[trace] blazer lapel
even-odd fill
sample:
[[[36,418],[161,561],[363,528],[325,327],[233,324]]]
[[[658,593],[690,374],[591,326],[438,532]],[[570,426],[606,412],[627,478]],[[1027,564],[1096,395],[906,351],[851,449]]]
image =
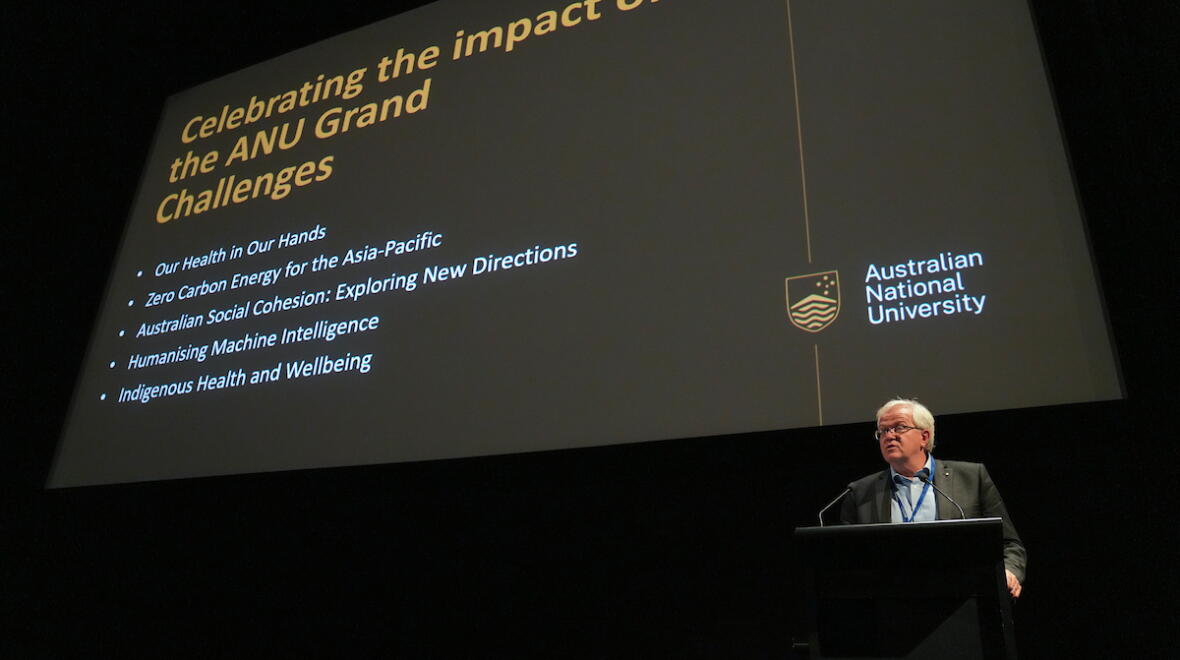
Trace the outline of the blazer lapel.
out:
[[[954,479],[954,469],[947,463],[935,459],[935,472],[933,483],[945,493],[949,494],[953,493]],[[961,518],[959,511],[945,496],[932,492],[937,499],[937,520],[949,520]]]
[[[892,522],[891,506],[892,494],[892,488],[890,484],[890,473],[888,467],[880,476],[877,482],[878,493],[875,499],[877,503],[876,518],[873,522],[880,523],[887,523]]]

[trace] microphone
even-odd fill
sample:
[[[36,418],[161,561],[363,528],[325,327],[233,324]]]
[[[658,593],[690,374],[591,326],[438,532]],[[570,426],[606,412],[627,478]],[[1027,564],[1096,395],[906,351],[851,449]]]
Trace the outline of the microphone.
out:
[[[851,484],[849,484],[839,495],[819,511],[818,518],[820,527],[824,527],[823,514],[840,500],[847,494],[852,491]]]
[[[953,504],[959,511],[962,519],[966,519],[965,513],[961,506],[956,503],[952,498],[936,486],[930,478],[930,473],[929,469],[924,467],[922,470],[918,471],[915,475],[922,483],[930,485],[935,491]]]

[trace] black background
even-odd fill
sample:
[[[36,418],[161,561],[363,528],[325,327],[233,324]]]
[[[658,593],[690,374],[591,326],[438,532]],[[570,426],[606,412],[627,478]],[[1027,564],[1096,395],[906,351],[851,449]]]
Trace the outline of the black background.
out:
[[[264,647],[300,656],[511,657],[783,657],[799,624],[790,534],[847,481],[879,467],[867,428],[840,427],[478,459],[55,491],[41,489],[163,98],[182,89],[414,5],[365,3],[330,8],[268,2],[242,7],[21,7],[6,22],[2,46],[8,75],[4,272],[5,402],[0,637],[9,657],[237,657]],[[1018,640],[1025,657],[1166,655],[1177,585],[1173,484],[1179,471],[1172,422],[1176,303],[1174,205],[1175,4],[1153,2],[1118,8],[1094,1],[1062,7],[1034,2],[1129,395],[1126,401],[939,417],[943,456],[987,462],[1031,551],[1029,582],[1016,610]],[[865,369],[899,368],[885,359]]]

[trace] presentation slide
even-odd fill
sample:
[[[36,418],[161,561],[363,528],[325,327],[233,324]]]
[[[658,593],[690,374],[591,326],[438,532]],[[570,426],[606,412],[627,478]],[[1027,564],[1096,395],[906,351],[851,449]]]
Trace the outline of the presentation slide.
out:
[[[1123,396],[1083,222],[1029,10],[1024,1],[640,0],[443,0],[181,92],[166,102],[134,201],[49,480],[54,487],[479,456],[870,421],[875,405],[894,395],[917,395],[942,414],[1111,399]]]

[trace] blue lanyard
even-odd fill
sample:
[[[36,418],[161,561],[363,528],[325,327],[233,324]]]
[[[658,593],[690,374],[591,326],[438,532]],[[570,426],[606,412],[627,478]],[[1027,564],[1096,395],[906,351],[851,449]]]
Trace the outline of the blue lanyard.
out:
[[[930,488],[933,479],[935,464],[935,460],[931,458],[931,475],[924,485],[919,498],[917,502],[914,506],[909,517],[907,517],[904,510],[904,506],[897,492],[897,488],[895,483],[894,490],[894,498],[897,503],[904,523],[909,523],[913,521],[924,500],[925,497]]]

